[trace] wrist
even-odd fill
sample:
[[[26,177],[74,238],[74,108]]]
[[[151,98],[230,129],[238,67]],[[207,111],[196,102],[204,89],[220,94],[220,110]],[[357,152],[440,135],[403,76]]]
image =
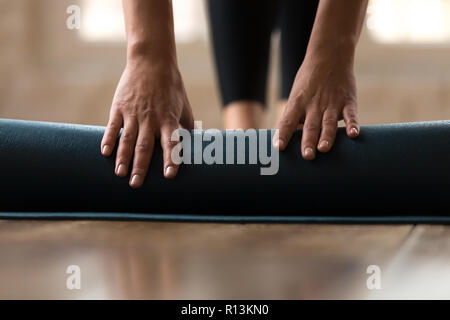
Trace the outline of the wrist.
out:
[[[126,66],[127,73],[138,75],[144,77],[149,77],[153,79],[157,79],[157,82],[161,85],[173,83],[177,82],[181,77],[176,60],[169,59],[165,58],[156,57],[152,54],[146,54],[129,55],[127,59]]]
[[[346,64],[353,64],[355,53],[356,45],[356,41],[351,37],[334,37],[330,39],[322,39],[314,41],[314,39],[311,40],[308,46],[306,54],[305,59],[309,60],[313,60],[327,62],[332,62]]]
[[[170,66],[177,66],[175,49],[170,48],[170,46],[163,47],[158,45],[151,41],[128,41],[127,46],[127,63],[129,64],[145,62],[149,62],[153,64],[163,65]]]
[[[318,71],[323,70],[337,69],[344,70],[353,70],[355,51],[355,47],[350,45],[346,43],[339,44],[333,43],[325,43],[319,46],[309,47],[306,54],[304,63],[307,65],[314,66],[314,69]]]

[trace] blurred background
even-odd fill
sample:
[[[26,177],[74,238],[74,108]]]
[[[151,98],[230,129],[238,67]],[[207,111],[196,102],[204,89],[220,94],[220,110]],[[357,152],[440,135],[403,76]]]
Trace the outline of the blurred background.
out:
[[[125,41],[121,0],[0,0],[0,117],[22,119],[105,125],[115,88],[125,64]],[[367,18],[357,52],[357,58],[355,67],[358,84],[360,119],[362,124],[450,119],[450,0],[375,0],[370,2]],[[221,128],[219,96],[211,52],[204,0],[173,0],[179,64],[196,119],[204,121],[204,127]],[[278,85],[278,37],[275,33],[273,37],[270,74],[268,127],[273,126],[273,117]],[[73,4],[81,8],[81,29],[67,29],[66,20],[71,15],[65,11]]]
[[[0,221],[0,298],[21,298],[206,298],[364,298],[370,293],[365,286],[367,265],[375,262],[386,268],[387,289],[371,298],[448,298],[449,231],[443,226],[424,227],[372,225],[362,229],[358,226],[260,225],[226,224],[205,226],[197,224],[156,224],[72,221],[68,222],[46,222]],[[7,118],[105,125],[115,88],[125,64],[125,41],[121,0],[0,0],[0,117]],[[363,124],[450,119],[450,0],[373,0],[370,5],[358,49],[355,69],[358,82],[360,119]],[[203,122],[203,128],[221,128],[220,103],[211,50],[204,0],[173,0],[179,64],[195,117]],[[278,36],[274,33],[272,45],[267,126],[272,128],[278,85]],[[65,267],[75,261],[88,271],[89,281],[84,291],[70,293],[65,286]],[[81,29],[67,29],[68,8],[73,5],[80,6]]]

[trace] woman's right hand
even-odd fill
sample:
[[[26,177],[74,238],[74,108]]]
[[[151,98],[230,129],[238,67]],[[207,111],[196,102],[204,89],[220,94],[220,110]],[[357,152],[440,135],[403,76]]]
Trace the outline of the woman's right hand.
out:
[[[109,121],[101,143],[101,151],[104,156],[110,156],[113,152],[120,129],[124,128],[118,143],[117,154],[115,164],[115,174],[121,177],[126,177],[131,168],[131,173],[129,183],[132,188],[139,188],[145,180],[152,156],[155,140],[160,138],[164,157],[163,175],[167,178],[173,178],[177,175],[178,166],[174,164],[171,158],[172,150],[177,142],[171,142],[171,135],[180,125],[187,129],[193,129],[193,116],[178,67],[172,63],[151,63],[149,58],[141,57],[137,59],[129,60],[118,84],[110,111]]]

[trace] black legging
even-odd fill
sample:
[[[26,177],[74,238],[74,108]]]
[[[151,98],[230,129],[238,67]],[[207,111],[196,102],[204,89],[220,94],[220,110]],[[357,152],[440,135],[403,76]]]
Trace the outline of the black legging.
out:
[[[238,100],[248,100],[257,101],[264,105],[266,101],[266,90],[271,34],[274,29],[279,28],[281,35],[281,87],[280,98],[287,99],[297,72],[304,58],[312,29],[319,0],[209,0],[209,11],[211,31],[223,106]]]

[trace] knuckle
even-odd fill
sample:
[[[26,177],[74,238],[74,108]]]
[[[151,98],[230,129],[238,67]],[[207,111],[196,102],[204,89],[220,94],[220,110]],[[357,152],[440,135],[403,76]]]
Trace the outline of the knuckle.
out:
[[[168,150],[172,150],[178,143],[177,141],[172,141],[169,139],[165,139],[165,143],[164,143],[163,147]]]
[[[356,114],[355,112],[351,112],[351,111],[347,113],[347,118],[348,116],[349,120],[353,120],[352,121],[356,120]]]
[[[150,103],[145,101],[116,101],[115,104],[115,109],[119,111],[122,114],[132,118],[151,118],[156,113],[155,109],[151,107]]]
[[[148,141],[142,141],[138,143],[137,143],[135,147],[136,152],[142,153],[146,153],[150,151],[151,145],[152,144]]]
[[[323,118],[323,122],[322,120],[324,126],[333,126],[333,127],[337,125],[337,117],[327,116]]]
[[[290,129],[297,126],[297,123],[290,118],[286,117],[280,121],[280,125],[281,129],[286,128],[286,129]],[[282,134],[282,131],[284,130],[280,130],[280,134]]]
[[[157,117],[157,111],[154,107],[153,109],[149,104],[143,104],[139,110],[139,118],[146,121],[146,120],[150,120]]]
[[[347,124],[351,124],[353,125],[357,124],[357,120],[353,117],[349,117],[346,122]]]
[[[304,129],[308,131],[316,131],[320,130],[320,126],[314,122],[306,122],[304,125]]]
[[[356,118],[357,114],[356,110],[355,109],[351,107],[347,107],[345,110],[346,115],[350,118]]]
[[[116,161],[116,163],[126,165],[128,165],[129,161],[129,159],[122,154],[123,155],[117,156]]]
[[[121,126],[116,122],[110,122],[108,125],[108,129],[112,131],[116,131],[120,130]]]
[[[138,163],[133,164],[133,174],[142,174],[146,172],[148,167],[149,166],[141,162],[136,162]]]
[[[114,102],[114,109],[120,112],[122,112],[128,110],[130,107],[130,103],[125,101],[124,101],[119,100]]]
[[[121,142],[122,142],[126,144],[127,144],[131,143],[134,139],[134,135],[130,132],[128,131],[126,131],[122,133],[121,138]]]
[[[307,97],[307,93],[303,90],[298,90],[295,95],[291,96],[288,102],[288,105],[296,106],[300,105],[304,102],[306,97]]]

